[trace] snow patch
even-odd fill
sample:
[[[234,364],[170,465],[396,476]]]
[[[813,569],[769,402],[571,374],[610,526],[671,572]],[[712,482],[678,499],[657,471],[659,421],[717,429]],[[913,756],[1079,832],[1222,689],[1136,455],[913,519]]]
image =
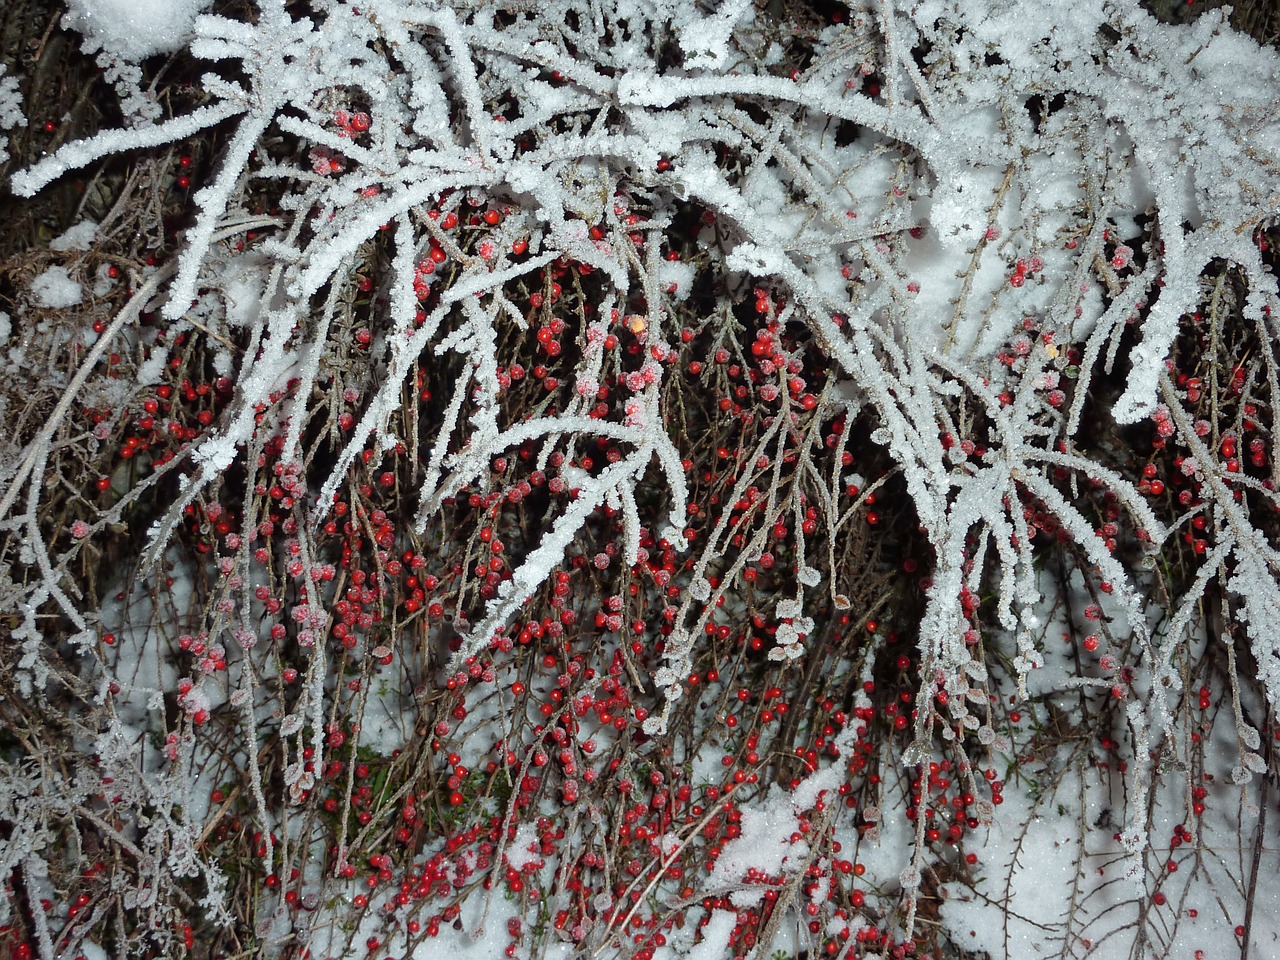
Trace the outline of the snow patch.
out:
[[[83,220],[71,227],[58,237],[49,242],[49,248],[55,251],[84,251],[90,249],[96,236],[98,224],[91,220]]]
[[[65,25],[83,34],[109,54],[129,60],[141,60],[154,55],[176,51],[191,34],[196,17],[210,5],[210,0],[69,0]]]
[[[32,280],[30,289],[40,307],[55,309],[69,308],[80,303],[83,296],[82,286],[71,278],[67,268],[60,266],[52,266]]]

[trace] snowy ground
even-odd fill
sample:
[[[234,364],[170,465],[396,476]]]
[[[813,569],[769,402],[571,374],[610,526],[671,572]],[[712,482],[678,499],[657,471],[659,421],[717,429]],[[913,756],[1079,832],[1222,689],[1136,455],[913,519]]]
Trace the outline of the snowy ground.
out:
[[[1046,644],[1046,661],[1033,682],[1021,729],[1004,759],[1005,798],[992,821],[967,838],[962,851],[977,855],[977,863],[938,867],[922,886],[919,923],[941,924],[963,957],[1209,960],[1242,950],[1241,930],[1248,930],[1247,957],[1280,957],[1280,845],[1274,840],[1280,817],[1272,774],[1232,784],[1239,749],[1228,707],[1204,714],[1194,731],[1207,731],[1201,742],[1188,741],[1173,752],[1191,759],[1189,772],[1166,760],[1156,776],[1144,873],[1137,881],[1126,875],[1130,861],[1119,841],[1130,787],[1121,743],[1098,745],[1118,732],[1079,729],[1072,716],[1097,715],[1082,708],[1086,691],[1068,683],[1069,647]],[[707,883],[733,886],[751,865],[776,874],[796,855],[786,839],[820,790],[835,785],[835,767],[823,767],[789,795],[775,787],[767,801],[744,813],[742,837],[728,845]],[[479,889],[465,901],[458,920],[408,954],[394,941],[383,945],[394,956],[433,960],[447,952],[462,960],[504,956],[515,906],[497,890],[490,899]],[[126,681],[137,709],[122,708],[121,721],[139,745],[160,692],[173,686],[162,643],[153,627],[122,631],[115,674]],[[850,828],[837,828],[837,838],[864,865],[869,889],[890,889],[910,866],[914,829],[899,807],[886,802],[874,842]],[[385,928],[370,912],[353,938],[347,917],[354,888],[312,916],[313,956],[340,955],[346,942],[360,943]],[[719,909],[698,938],[688,926],[655,952],[656,960],[713,960],[731,955],[725,944],[735,914]],[[365,743],[381,754],[410,743],[394,692],[383,685],[371,693],[365,718]],[[507,861],[519,868],[531,862],[549,890],[559,863],[552,857],[542,864],[522,850],[534,833],[527,823],[507,849]],[[176,568],[163,615],[178,620],[191,595],[188,569]],[[156,616],[144,585],[137,586],[133,600],[116,611],[131,622],[153,624]],[[766,957],[797,956],[807,936],[788,920]],[[573,956],[574,944],[543,937],[532,952],[524,946],[514,956],[556,959]],[[1063,603],[1045,600],[1045,637],[1061,635]],[[209,783],[198,783],[189,799],[195,823],[207,816]],[[1043,756],[1025,745],[1036,738],[1059,743]],[[475,722],[498,722],[491,704],[477,712]],[[1187,783],[1201,784],[1204,794],[1190,797]]]

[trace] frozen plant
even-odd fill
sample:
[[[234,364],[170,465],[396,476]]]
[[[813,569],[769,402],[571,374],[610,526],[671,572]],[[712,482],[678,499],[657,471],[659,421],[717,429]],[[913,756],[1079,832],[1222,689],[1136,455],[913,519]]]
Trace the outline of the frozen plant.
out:
[[[849,531],[897,483],[923,539],[928,575],[912,636],[918,689],[902,761],[915,768],[947,749],[962,767],[994,743],[985,684],[994,662],[1008,663],[1021,696],[1046,662],[1037,551],[1048,535],[1071,546],[1134,648],[1125,669],[1074,679],[1123,699],[1134,754],[1123,839],[1134,879],[1143,871],[1153,752],[1175,736],[1183,687],[1178,658],[1200,596],[1215,582],[1243,619],[1264,699],[1280,709],[1280,642],[1274,633],[1280,552],[1258,513],[1275,507],[1273,430],[1250,469],[1192,424],[1178,338],[1226,280],[1243,324],[1239,424],[1271,423],[1279,381],[1275,257],[1266,240],[1280,193],[1280,56],[1231,30],[1218,12],[1180,28],[1159,24],[1134,0],[1046,0],[1030,17],[1021,3],[855,3],[782,42],[771,4],[562,0],[539,4],[261,0],[250,13],[228,3],[194,18],[184,52],[204,69],[189,108],[70,142],[10,178],[22,198],[118,154],[161,156],[201,137],[217,143],[174,259],[138,270],[130,294],[77,354],[61,400],[31,435],[0,496],[27,615],[23,683],[48,686],[33,617],[57,615],[71,625],[87,658],[102,616],[73,573],[94,537],[151,496],[142,569],[156,572],[189,527],[213,540],[208,598],[182,652],[201,659],[174,704],[168,760],[192,756],[198,730],[225,701],[253,755],[271,730],[283,764],[276,798],[251,760],[246,776],[265,863],[293,843],[279,807],[304,804],[332,756],[337,660],[372,631],[379,589],[465,506],[500,522],[507,506],[547,497],[521,552],[472,546],[448,577],[465,580],[429,631],[433,672],[414,674],[414,696],[443,678],[464,687],[521,634],[523,611],[589,565],[599,578],[651,572],[659,619],[634,631],[663,637],[648,665],[617,645],[638,685],[654,685],[643,736],[667,735],[742,583],[777,564],[792,571],[760,618],[772,626],[769,664],[801,664],[840,615],[875,622],[836,555]],[[43,507],[50,464],[80,409],[103,410],[94,439],[183,362],[179,342],[204,344],[212,373],[199,423],[173,422],[163,455],[69,537]],[[1097,522],[1084,491],[1105,490],[1133,549],[1153,556],[1191,528],[1204,566],[1172,601],[1173,625],[1159,634],[1144,610],[1144,573]],[[1187,500],[1170,503],[1093,429],[1103,417],[1186,446]],[[713,410],[734,422],[712,454],[697,445],[684,375],[740,378]],[[108,5],[81,0],[67,22],[123,62],[172,48],[188,21],[136,46],[86,16]],[[70,265],[50,264],[31,286],[35,310],[78,306]],[[930,828],[917,818],[901,928],[911,932]],[[1241,780],[1264,764],[1233,685]],[[297,685],[275,712],[260,709],[289,649]],[[714,474],[699,457],[727,472],[705,527],[691,526]],[[115,354],[137,380],[108,386],[99,368]],[[341,866],[349,846],[352,773],[336,841]],[[886,465],[868,482],[846,471],[879,455]],[[619,605],[599,612],[604,629],[627,625]],[[352,601],[346,576],[372,550]],[[847,670],[869,674],[881,640]],[[603,516],[618,527],[586,554]],[[400,514],[374,505],[382,491],[399,498]],[[111,683],[105,660],[84,681]],[[132,66],[114,82],[143,84]],[[261,935],[283,935],[268,913]]]

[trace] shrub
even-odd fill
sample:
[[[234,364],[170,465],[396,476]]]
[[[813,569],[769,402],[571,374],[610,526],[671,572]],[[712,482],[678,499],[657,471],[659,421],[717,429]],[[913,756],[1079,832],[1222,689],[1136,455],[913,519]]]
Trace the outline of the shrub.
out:
[[[339,954],[358,948],[404,956],[454,923],[526,957],[560,939],[582,954],[739,956],[780,943],[833,955],[953,950],[937,904],[952,886],[979,885],[981,839],[1013,783],[1022,822],[1069,792],[1123,808],[1115,834],[1078,799],[1073,827],[1103,837],[1131,884],[1135,944],[1173,937],[1155,911],[1173,882],[1153,846],[1153,819],[1182,804],[1170,849],[1203,842],[1208,776],[1249,786],[1268,765],[1280,686],[1275,529],[1277,57],[1209,13],[1183,28],[1160,24],[1133,2],[951,5],[685,4],[335,2],[177,5],[147,33],[117,31],[82,0],[67,15],[113,90],[118,118],[63,138],[55,119],[25,132],[10,185],[23,198],[82,177],[78,212],[7,259],[10,436],[0,501],[6,627],[3,870],[13,878],[0,908],[15,949],[50,959],[107,944],[132,955]],[[1064,951],[1100,935],[1084,914],[1113,891],[1081,878],[1059,929]]]

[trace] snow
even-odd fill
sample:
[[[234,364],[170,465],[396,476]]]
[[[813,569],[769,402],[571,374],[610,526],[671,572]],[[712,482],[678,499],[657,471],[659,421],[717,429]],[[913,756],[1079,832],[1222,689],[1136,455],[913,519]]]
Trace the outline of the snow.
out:
[[[712,911],[711,918],[701,932],[701,940],[683,955],[689,960],[718,960],[728,954],[729,938],[737,921],[737,913],[727,910],[717,909]]]
[[[68,268],[55,265],[49,267],[31,281],[30,289],[35,298],[37,306],[55,309],[69,308],[82,302],[83,293],[81,285],[70,277]]]
[[[232,327],[248,327],[258,318],[262,305],[268,274],[268,259],[256,252],[228,259],[218,270],[219,278],[218,286],[224,299],[226,322]]]
[[[980,854],[979,879],[973,889],[963,884],[950,885],[942,905],[942,919],[958,944],[967,950],[986,951],[992,956],[1031,957],[1051,955],[1058,932],[1071,913],[1072,886],[1081,867],[1082,839],[1079,833],[1079,820],[1061,806],[1042,812],[1032,806],[1021,791],[1008,796],[995,824],[982,830],[974,847]],[[1003,922],[994,922],[989,901],[1006,901],[1008,905]]]
[[[711,17],[692,19],[684,24],[677,33],[681,47],[692,64],[701,66],[722,67],[730,56],[727,47],[731,31],[744,16],[750,4],[750,0],[727,0]]]
[[[98,224],[88,219],[79,222],[66,230],[63,234],[49,242],[49,248],[56,251],[85,251],[91,249],[96,235]]]
[[[542,859],[537,851],[538,842],[536,825],[531,822],[524,822],[517,827],[516,834],[507,847],[505,855],[510,866],[517,871],[523,870],[528,865],[537,863]]]
[[[762,808],[753,808],[742,811],[741,835],[723,846],[722,852],[707,880],[714,887],[738,884],[746,877],[748,870],[755,869],[771,875],[780,874],[787,863],[794,863],[797,856],[802,860],[805,851],[795,849],[788,839],[797,828],[797,817],[780,791]],[[756,903],[763,896],[764,887],[753,890],[740,890],[733,895],[735,905],[741,907]]]
[[[137,370],[137,382],[141,385],[151,385],[159,382],[162,373],[168,361],[163,350],[155,349],[149,357],[140,364]]]
[[[1184,822],[1179,814],[1163,806],[1154,824],[1153,864],[1142,893],[1122,879],[1124,855],[1108,819],[1114,800],[1107,789],[1105,774],[1074,766],[1033,804],[1024,791],[1009,793],[998,817],[1003,825],[986,828],[974,847],[980,855],[973,883],[949,882],[941,888],[940,919],[954,942],[963,949],[998,957],[1038,957],[1083,950],[1097,960],[1126,960],[1134,955],[1142,927],[1152,939],[1142,957],[1194,957],[1196,949],[1214,950],[1236,942],[1234,927],[1245,919],[1245,890],[1249,888],[1249,850],[1241,846],[1255,826],[1234,820],[1235,805],[1225,797],[1198,824],[1205,847],[1171,850],[1166,840],[1175,824]],[[1280,905],[1280,882],[1265,856],[1251,893],[1254,902],[1253,947],[1261,956],[1274,955],[1276,931],[1265,918]],[[1167,857],[1178,861],[1180,870],[1170,873],[1161,867]]]
[[[111,55],[137,61],[161,53],[169,53],[179,49],[191,35],[196,17],[211,5],[212,0],[68,0],[67,25],[85,35]]]

